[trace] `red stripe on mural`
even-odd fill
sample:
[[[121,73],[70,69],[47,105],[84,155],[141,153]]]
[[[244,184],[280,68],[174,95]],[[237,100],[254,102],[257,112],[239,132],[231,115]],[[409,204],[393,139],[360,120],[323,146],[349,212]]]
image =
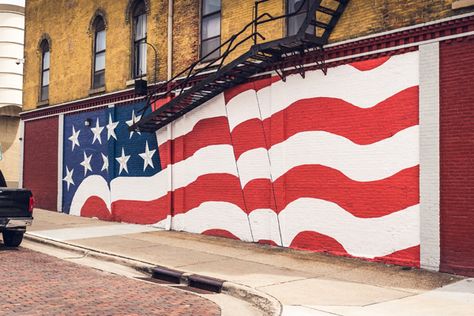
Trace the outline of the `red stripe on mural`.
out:
[[[379,58],[356,62],[349,64],[351,66],[361,71],[369,71],[378,68],[389,60],[390,60],[390,56],[384,56],[386,57],[381,57]]]
[[[209,174],[200,177],[195,181],[185,187],[177,189],[173,192],[174,210],[174,215],[186,212],[201,205],[202,203],[210,201],[222,201],[234,204],[244,210],[245,208],[240,181],[236,176],[228,174]]]
[[[291,202],[304,197],[321,199],[335,203],[358,218],[372,218],[381,217],[402,210],[411,206],[419,204],[419,166],[403,170],[387,179],[369,182],[358,182],[350,179],[338,170],[319,165],[302,165],[294,168],[275,181],[273,186],[277,200],[278,214]]]
[[[273,188],[269,179],[256,179],[249,182],[242,191],[238,177],[228,174],[212,174],[204,175],[185,187],[176,189],[173,193],[173,207],[174,215],[188,212],[205,202],[212,201],[221,201],[234,204],[248,214],[257,209],[272,209],[279,213],[290,203],[300,198],[312,198],[326,200],[337,204],[351,214],[360,218],[375,218],[385,216],[420,203],[418,182],[419,166],[403,170],[389,178],[371,182],[361,182],[353,181],[337,170],[319,165],[304,165],[292,169],[274,183]],[[169,215],[165,210],[169,210],[171,192],[155,201],[146,202],[126,201],[117,201],[113,203],[113,215],[117,220],[128,221],[133,220],[148,224],[155,223]],[[275,208],[275,197],[277,206]]]
[[[159,146],[159,152],[161,167],[162,169],[166,169],[169,164],[170,166],[171,162],[171,141],[167,141],[167,142]]]
[[[355,258],[355,256],[350,255],[338,241],[331,237],[312,231],[305,231],[299,233],[293,240],[290,246],[292,248],[317,252],[329,253],[333,255]],[[415,246],[410,248],[397,251],[389,255],[381,257],[371,258],[365,258],[366,260],[376,262],[383,262],[387,264],[394,264],[420,268],[420,246]]]
[[[227,238],[236,240],[240,240],[240,238],[239,238],[230,232],[226,230],[220,229],[210,229],[203,232],[202,233],[202,234],[210,236],[214,236]]]
[[[269,179],[257,179],[251,181],[247,183],[244,189],[245,204],[247,208],[247,212],[248,214],[257,209],[267,209],[276,210],[275,201],[272,184]]]
[[[345,256],[349,256],[347,252],[341,244],[335,239],[325,235],[312,231],[304,231],[297,234],[291,243],[290,247],[292,248],[304,250],[309,250],[317,252],[329,252],[333,254]]]
[[[178,137],[173,140],[169,140],[165,143],[159,146],[160,155],[163,149],[163,152],[169,155],[169,148],[172,147],[173,151],[173,163],[177,163],[190,157],[200,149],[212,145],[231,144],[229,125],[226,117],[215,117],[213,118],[203,119],[196,124],[191,132]],[[171,163],[168,160],[167,163]]]
[[[399,265],[420,268],[420,246],[417,246],[398,251],[386,256],[374,258],[373,261]]]
[[[112,215],[114,221],[141,224],[154,224],[164,219],[170,214],[169,199],[166,195],[165,197],[151,201],[138,201],[120,200],[112,203]]]
[[[234,151],[236,159],[237,159],[244,153],[249,150],[257,148],[264,148],[268,149],[265,138],[264,134],[265,130],[263,128],[262,121],[259,119],[251,119],[239,125],[233,129],[232,134],[232,139]]]
[[[165,156],[171,145],[174,153],[173,164],[188,158],[201,148],[211,145],[234,143],[234,151],[237,159],[246,151],[257,148],[263,148],[280,143],[300,132],[309,131],[324,131],[345,137],[357,144],[364,145],[371,144],[390,137],[402,130],[419,124],[418,117],[418,102],[419,88],[415,86],[407,89],[385,100],[373,107],[366,109],[360,108],[342,100],[331,98],[317,98],[301,100],[294,103],[287,108],[273,115],[262,123],[259,119],[255,118],[244,122],[235,127],[232,132],[232,142],[227,118],[223,117],[204,119],[196,124],[192,131],[160,146],[158,150]],[[280,125],[271,122],[284,122],[283,128],[274,127]],[[264,138],[271,139],[271,144]],[[270,130],[272,135],[267,135]]]
[[[90,196],[83,205],[81,209],[81,216],[86,217],[93,218],[97,218],[101,220],[112,221],[113,219],[112,215],[109,210],[105,202],[100,198],[96,196]]]
[[[419,124],[418,106],[419,88],[415,86],[402,91],[370,108],[365,109],[357,107],[340,99],[328,98],[318,98],[301,100],[294,103],[284,110],[280,111],[264,121],[267,130],[272,128],[271,145],[277,144],[300,132],[307,131],[323,131],[342,136],[360,145],[365,145],[374,143],[390,137],[402,130]],[[284,133],[278,133],[278,128],[271,125],[273,119],[284,123]]]

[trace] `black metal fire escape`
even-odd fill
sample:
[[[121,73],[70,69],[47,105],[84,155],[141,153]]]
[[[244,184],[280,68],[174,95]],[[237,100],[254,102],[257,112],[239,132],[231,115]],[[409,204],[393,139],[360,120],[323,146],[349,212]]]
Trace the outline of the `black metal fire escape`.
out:
[[[146,106],[142,109],[143,115],[141,119],[129,129],[144,132],[154,132],[221,93],[225,90],[246,82],[251,76],[270,69],[275,71],[285,80],[285,73],[275,66],[288,58],[311,51],[317,56],[322,68],[325,72],[323,45],[326,44],[331,33],[345,9],[350,0],[304,0],[299,7],[292,13],[274,17],[267,13],[258,15],[258,5],[269,0],[263,0],[255,2],[255,18],[240,31],[223,43],[217,48],[168,81],[150,89],[146,98]],[[295,35],[263,43],[257,43],[258,38],[266,40],[258,30],[258,26],[264,24],[281,19],[286,19],[303,15],[305,20],[300,19],[301,26]],[[225,62],[233,51],[250,41],[254,43],[249,50],[226,65]],[[196,69],[216,51],[222,52],[220,59],[208,63],[205,67]],[[161,99],[169,101],[153,111],[153,104]],[[304,68],[300,65],[295,68],[304,76]],[[211,70],[216,70],[208,75]]]

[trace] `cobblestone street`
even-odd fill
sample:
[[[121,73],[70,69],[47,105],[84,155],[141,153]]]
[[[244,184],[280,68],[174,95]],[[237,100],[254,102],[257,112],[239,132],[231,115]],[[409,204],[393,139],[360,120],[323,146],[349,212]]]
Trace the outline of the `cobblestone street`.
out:
[[[0,296],[1,306],[0,315],[220,315],[219,306],[205,299],[195,295],[146,282],[114,275],[78,265],[58,259],[23,248],[15,249],[7,249],[2,246],[0,248],[0,274],[2,280],[0,284]]]

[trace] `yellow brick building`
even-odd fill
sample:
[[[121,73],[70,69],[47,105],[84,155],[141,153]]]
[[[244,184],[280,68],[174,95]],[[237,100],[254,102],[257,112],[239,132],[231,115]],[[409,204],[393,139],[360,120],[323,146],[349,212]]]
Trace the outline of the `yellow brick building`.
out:
[[[43,106],[49,106],[102,94],[114,92],[129,88],[131,84],[132,37],[130,14],[130,9],[135,2],[131,0],[104,0],[98,1],[60,0],[56,1],[40,0],[29,0],[26,5],[25,70],[24,83],[24,111]],[[199,0],[146,0],[147,28],[147,42],[157,48],[157,71],[158,81],[166,80],[170,73],[177,73],[199,58],[201,4]],[[336,42],[434,20],[472,11],[472,7],[453,9],[459,1],[449,0],[432,1],[428,0],[411,0],[407,1],[391,0],[351,0],[329,41]],[[223,0],[221,6],[220,34],[222,43],[252,20],[254,1],[250,0],[237,1]],[[105,84],[103,89],[92,89],[91,78],[93,63],[92,51],[94,36],[91,23],[98,12],[102,12],[105,20],[107,46]],[[47,37],[50,41],[51,61],[49,95],[47,101],[40,101],[41,40]],[[281,19],[261,26],[259,30],[268,41],[285,35],[285,23]],[[274,16],[284,14],[286,7],[286,0],[271,0],[260,4],[259,13],[266,12]],[[154,64],[153,51],[149,48],[147,62],[148,82],[153,81]],[[248,49],[250,43],[240,47],[232,56],[236,56]],[[332,0],[323,0],[326,6],[331,7]],[[171,33],[172,41],[167,40]]]
[[[474,90],[464,83],[474,81],[474,0],[270,0],[266,1],[194,0],[29,0],[26,5],[24,104],[20,126],[22,169],[20,184],[32,190],[39,208],[113,221],[155,225],[166,230],[179,230],[302,249],[474,276],[474,238],[470,238],[474,221],[472,188],[474,184],[472,134]],[[252,24],[258,3],[259,26]]]

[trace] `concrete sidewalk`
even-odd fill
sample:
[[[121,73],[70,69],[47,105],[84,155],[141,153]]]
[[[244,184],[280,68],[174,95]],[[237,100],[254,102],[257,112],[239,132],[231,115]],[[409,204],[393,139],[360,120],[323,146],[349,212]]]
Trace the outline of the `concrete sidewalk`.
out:
[[[399,267],[361,261],[356,259],[340,258],[326,255],[247,243],[221,238],[178,232],[164,231],[145,226],[107,222],[36,209],[34,213],[35,218],[33,226],[28,229],[27,237],[82,248],[150,264],[226,280],[242,291],[241,295],[262,304],[258,296],[273,299],[277,306],[272,309],[278,312],[280,302],[283,309],[283,315],[466,315],[472,315],[474,308],[474,281],[446,274],[417,270],[405,270]]]

